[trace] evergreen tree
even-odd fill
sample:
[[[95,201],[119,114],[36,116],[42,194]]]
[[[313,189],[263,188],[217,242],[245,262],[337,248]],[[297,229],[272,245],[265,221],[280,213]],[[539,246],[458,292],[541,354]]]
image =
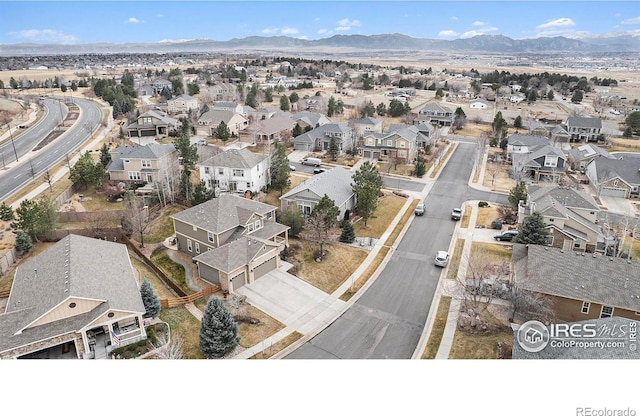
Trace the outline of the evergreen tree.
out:
[[[188,136],[181,135],[173,141],[175,147],[184,169],[193,169],[198,160],[197,149],[196,145],[191,144]]]
[[[146,312],[143,316],[145,318],[155,318],[161,310],[161,306],[160,302],[151,285],[147,279],[145,278],[141,284],[140,293]]]
[[[626,138],[632,138],[633,136],[633,131],[631,127],[626,127],[626,128],[623,133],[623,137]]]
[[[199,343],[200,349],[207,359],[219,358],[232,351],[239,344],[238,327],[232,315],[225,306],[222,300],[212,295],[203,316],[200,330]]]
[[[518,235],[512,241],[516,243],[526,244],[547,245],[550,233],[545,224],[542,215],[537,211],[524,219],[522,224],[520,227]]]
[[[499,110],[495,116],[491,126],[492,126],[492,130],[493,136],[498,142],[506,135],[507,129],[507,123],[504,119],[501,112]]]
[[[224,121],[221,121],[219,125],[217,126],[216,131],[216,137],[224,142],[225,142],[230,138],[231,134],[230,130],[227,125]]]
[[[332,161],[336,161],[338,157],[339,152],[339,148],[337,143],[335,137],[331,137],[329,145],[328,153],[330,156]]]
[[[15,245],[17,249],[24,253],[25,253],[32,249],[33,245],[31,237],[23,231],[18,231],[15,238]]]
[[[280,191],[280,196],[282,196],[283,192],[290,184],[290,166],[289,161],[286,155],[286,147],[281,143],[275,143],[275,151],[271,158],[271,187]]]
[[[526,203],[527,197],[527,192],[526,185],[524,181],[519,181],[510,191],[508,198],[508,202],[511,204],[514,210],[518,210],[519,201],[523,201],[523,203]]]
[[[332,96],[331,96],[328,101],[327,110],[327,115],[328,117],[332,117],[336,111],[336,101],[334,97]]]
[[[285,111],[289,111],[290,109],[290,104],[289,99],[286,95],[282,95],[280,98],[280,110]]]
[[[463,127],[466,122],[467,115],[466,117],[466,115],[461,107],[457,107],[454,114],[455,114],[453,123],[455,127],[455,128],[460,129]]]
[[[331,230],[336,227],[338,220],[337,218],[340,213],[339,208],[335,206],[335,202],[325,194],[314,207],[311,213],[307,219],[307,224],[311,229],[314,235],[315,239],[320,245],[320,257],[324,254],[323,248],[330,235]]]
[[[348,243],[352,243],[354,242],[356,237],[355,232],[353,226],[349,220],[343,222],[343,230],[340,237],[339,241],[341,242]]]
[[[14,220],[14,210],[8,205],[4,202],[3,201],[0,205],[0,220],[5,221],[10,221]]]
[[[19,230],[26,232],[34,240],[39,241],[39,238],[44,238],[49,236],[54,228],[57,218],[57,211],[54,202],[46,195],[36,201],[27,199],[23,200],[15,212],[17,218],[12,224],[12,229]]]
[[[112,158],[109,152],[109,149],[106,143],[103,143],[103,144],[100,149],[100,162],[104,168],[106,168]]]
[[[514,120],[514,124],[513,124],[516,129],[522,128],[522,118],[519,114]]]
[[[192,206],[198,205],[207,201],[214,197],[214,191],[207,189],[205,182],[201,180],[195,187],[192,192],[190,196],[190,201]]]
[[[547,100],[552,101],[553,101],[554,97],[554,93],[553,90],[550,89],[547,93],[546,96]]]
[[[384,116],[387,112],[386,106],[385,103],[379,103],[377,107],[376,108],[376,113],[380,116]]]
[[[582,102],[583,98],[583,92],[582,90],[576,89],[573,94],[571,100],[572,103],[578,103]]]
[[[362,108],[360,115],[362,118],[369,117],[373,117],[375,113],[376,109],[373,103],[374,102],[369,101],[366,105],[366,106]]]
[[[299,233],[303,230],[304,226],[304,217],[301,210],[295,205],[290,205],[281,215],[279,222],[290,227],[288,231],[289,236],[297,237]]]
[[[85,188],[91,185],[97,188],[101,187],[106,174],[104,167],[101,163],[95,163],[90,153],[88,151],[82,154],[78,160],[70,170],[69,177],[73,184],[78,186],[81,188]]]
[[[527,100],[529,103],[534,102],[536,101],[538,97],[535,89],[531,89],[533,90],[530,90],[528,96],[527,95]]]
[[[356,171],[352,177],[354,182],[352,186],[356,195],[357,207],[357,212],[359,216],[363,218],[365,227],[367,226],[367,221],[373,214],[377,208],[378,198],[383,182],[379,172],[371,162],[367,161],[362,164],[360,168]]]
[[[426,172],[426,164],[424,158],[420,155],[419,154],[416,158],[414,166],[414,173],[417,177],[421,178]]]
[[[126,137],[125,134],[125,132],[122,126],[120,126],[119,131],[119,133],[118,138],[122,141],[124,141]]]
[[[292,130],[292,133],[295,138],[303,133],[303,131],[300,125],[296,123]]]

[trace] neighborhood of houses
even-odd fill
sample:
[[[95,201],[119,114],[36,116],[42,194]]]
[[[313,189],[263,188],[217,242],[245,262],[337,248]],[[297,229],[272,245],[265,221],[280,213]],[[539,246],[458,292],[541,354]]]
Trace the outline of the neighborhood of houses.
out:
[[[195,273],[191,278],[217,290],[216,296],[230,298],[273,271],[290,266],[285,255],[292,243],[305,236],[291,236],[292,227],[279,221],[281,214],[293,207],[308,219],[326,196],[337,209],[336,222],[358,220],[359,202],[354,189],[354,175],[366,162],[376,167],[379,176],[425,184],[436,180],[440,162],[464,134],[458,109],[485,112],[489,121],[495,118],[497,105],[494,98],[490,100],[463,88],[447,96],[430,99],[401,118],[359,113],[355,105],[353,118],[329,111],[322,95],[303,98],[287,109],[265,102],[255,108],[238,99],[238,79],[208,85],[192,95],[172,91],[176,84],[165,78],[138,77],[135,84],[140,109],[124,118],[109,141],[109,162],[104,166],[109,183],[121,191],[132,189],[145,201],[144,222],[150,221],[150,205],[165,205],[179,193],[181,172],[186,169],[175,138],[186,133],[200,157],[192,171],[211,197],[194,205],[184,198],[185,208],[170,215],[171,232],[162,244],[189,259]],[[526,184],[526,196],[515,203],[513,229],[521,230],[533,213],[541,215],[547,237],[543,244],[499,243],[510,250],[510,287],[550,299],[553,321],[570,322],[607,319],[640,320],[640,263],[634,254],[640,250],[636,205],[640,194],[640,153],[607,151],[602,118],[572,113],[555,124],[529,118],[521,128],[506,133],[497,147],[483,146],[475,172],[486,172],[491,164],[504,168],[508,184]],[[147,339],[151,319],[141,296],[140,287],[126,244],[71,233],[37,254],[30,255],[10,269],[12,280],[0,318],[0,359],[31,358],[107,358],[113,350]],[[278,193],[273,190],[275,144],[287,147],[289,172],[300,180]],[[301,80],[284,76],[266,79],[262,88],[295,88]],[[387,99],[411,103],[417,101],[415,90],[395,89],[383,93]],[[519,85],[513,85],[501,100],[519,106],[526,98]],[[302,170],[301,160],[308,157],[321,159],[322,168],[313,173]],[[410,176],[418,162],[430,160],[429,170],[418,177]],[[346,98],[359,95],[355,87],[340,89],[339,95]],[[513,358],[535,358],[514,344]],[[410,201],[422,196],[408,192],[395,192]],[[326,83],[342,74],[338,71],[319,81]],[[275,203],[260,197],[270,192],[275,196]],[[242,66],[234,72],[256,76]],[[607,213],[618,212],[621,219],[612,220]],[[397,165],[409,167],[403,174],[394,169]],[[134,226],[133,238],[145,229]],[[278,71],[292,64],[279,62]],[[620,205],[629,208],[626,212],[615,211]],[[479,182],[477,188],[495,191]],[[508,195],[509,188],[496,191]]]

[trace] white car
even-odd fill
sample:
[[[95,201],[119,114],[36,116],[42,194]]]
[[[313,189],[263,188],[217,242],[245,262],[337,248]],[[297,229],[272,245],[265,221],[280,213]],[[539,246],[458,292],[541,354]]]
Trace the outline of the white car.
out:
[[[296,171],[296,167],[294,165],[290,165],[290,167],[289,165],[290,171]]]
[[[449,253],[445,251],[438,251],[438,252],[435,258],[434,263],[436,266],[442,267],[446,267],[448,263],[449,257]]]

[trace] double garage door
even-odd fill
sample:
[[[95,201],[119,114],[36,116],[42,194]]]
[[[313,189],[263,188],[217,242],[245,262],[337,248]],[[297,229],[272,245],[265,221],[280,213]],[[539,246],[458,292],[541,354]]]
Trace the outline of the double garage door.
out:
[[[267,260],[253,268],[254,280],[256,280],[267,273],[277,268],[277,259],[275,256]]]
[[[627,189],[613,188],[603,188],[601,191],[600,195],[603,196],[616,197],[625,198],[627,193]]]

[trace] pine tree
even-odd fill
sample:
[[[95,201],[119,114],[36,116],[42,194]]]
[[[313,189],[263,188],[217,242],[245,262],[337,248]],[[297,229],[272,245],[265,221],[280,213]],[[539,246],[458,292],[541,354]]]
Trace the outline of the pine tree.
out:
[[[418,155],[415,161],[414,168],[414,173],[417,177],[421,178],[426,172],[426,164],[423,157],[420,155]]]
[[[238,327],[231,314],[224,305],[223,301],[216,297],[211,296],[203,315],[200,332],[199,342],[201,351],[207,359],[215,358],[219,358],[231,351],[239,344]]]
[[[343,222],[343,230],[340,237],[339,241],[341,242],[348,243],[352,243],[354,242],[356,237],[355,232],[353,226],[349,220]]]
[[[286,155],[286,149],[284,145],[280,143],[275,143],[275,152],[271,158],[271,186],[275,189],[280,191],[280,195],[282,195],[285,188],[289,187],[290,181],[290,166],[289,161]]]
[[[30,251],[33,246],[31,237],[26,233],[23,231],[18,231],[15,238],[15,245],[17,249],[24,253]]]
[[[523,223],[520,227],[518,235],[512,240],[516,243],[527,244],[545,245],[547,244],[550,233],[545,224],[542,216],[539,212],[535,212],[524,219]]]
[[[230,130],[224,121],[221,121],[219,125],[217,126],[216,131],[216,137],[224,142],[225,142],[230,138],[231,134]]]
[[[102,147],[100,149],[100,163],[106,168],[112,158],[109,152],[109,149],[106,143],[103,143]]]
[[[335,137],[331,137],[329,145],[328,153],[330,156],[332,161],[336,161],[338,157],[339,152],[339,148],[336,141]]]
[[[510,191],[508,198],[508,202],[510,203],[514,210],[518,210],[519,201],[523,201],[524,204],[527,199],[527,192],[526,185],[523,181],[519,181]]]
[[[369,218],[373,215],[377,207],[378,197],[383,184],[382,179],[378,171],[373,164],[367,161],[362,164],[360,168],[356,171],[352,177],[354,182],[352,186],[353,190],[356,194],[357,207],[356,208],[358,215],[363,218],[365,227]]]
[[[1,205],[0,203],[0,220],[5,221],[10,221],[14,220],[14,213],[13,209],[4,202],[3,201]]]
[[[146,311],[143,317],[146,318],[155,318],[161,310],[160,302],[148,280],[144,279],[141,285],[140,292],[141,297]]]
[[[197,186],[195,186],[191,195],[190,201],[192,206],[195,206],[205,202],[213,198],[214,194],[213,190],[207,189],[205,182],[201,179]]]
[[[294,205],[289,205],[286,210],[282,213],[278,222],[282,224],[290,227],[288,234],[293,237],[297,237],[299,233],[303,230],[305,221],[301,209]]]

